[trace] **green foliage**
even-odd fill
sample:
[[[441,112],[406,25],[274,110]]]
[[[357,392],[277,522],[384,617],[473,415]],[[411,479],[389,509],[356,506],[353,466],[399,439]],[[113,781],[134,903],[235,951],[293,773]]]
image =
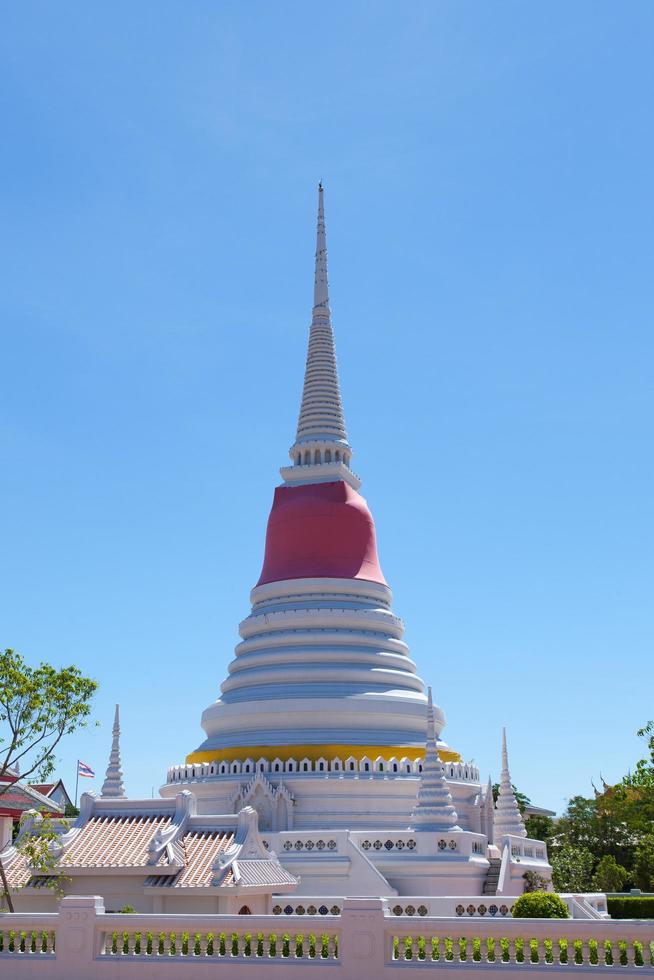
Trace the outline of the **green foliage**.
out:
[[[597,861],[606,854],[613,854],[622,865],[628,860],[633,844],[633,839],[622,801],[613,792],[610,796],[605,794],[593,799],[577,796],[570,800],[566,811],[556,824],[554,844],[558,846],[567,845],[579,850],[590,851]]]
[[[649,833],[642,837],[635,852],[634,869],[634,874],[636,885],[645,891],[654,890],[654,834]]]
[[[641,759],[636,764],[635,771],[627,776],[623,780],[623,785],[635,788],[654,790],[654,721],[649,721],[647,725],[637,731],[638,736],[646,739],[649,753],[649,759]]]
[[[593,855],[587,848],[564,845],[550,858],[553,872],[552,877],[553,884],[557,891],[572,892],[583,892],[591,890],[594,859]]]
[[[43,662],[37,667],[30,667],[20,654],[10,649],[0,652],[0,776],[20,764],[23,780],[36,773],[44,781],[54,769],[54,752],[61,739],[85,724],[90,712],[90,701],[97,687],[96,681],[84,677],[76,666],[57,669]],[[25,852],[36,870],[48,876],[53,866],[51,846],[55,834],[43,824],[33,841],[24,841]],[[3,866],[0,860],[0,879],[9,910],[13,912],[13,905]],[[11,786],[10,782],[0,783],[0,798]]]
[[[569,917],[569,911],[564,901],[557,894],[541,891],[537,891],[524,894],[517,899],[512,908],[512,916],[518,918],[534,918],[561,919]]]
[[[42,886],[52,890],[59,898],[63,893],[63,884],[70,879],[62,875],[57,868],[59,852],[56,847],[61,831],[61,827],[57,828],[49,815],[36,814],[28,817],[29,825],[21,824],[21,830],[14,844],[17,852],[25,857],[29,866],[36,870],[42,877]]]
[[[136,910],[132,905],[127,904],[117,911],[122,914],[135,914]]]
[[[621,896],[617,897],[609,896],[607,899],[607,908],[611,917],[617,919],[630,919],[635,918],[650,919],[654,919],[654,896]]]
[[[608,892],[620,891],[627,877],[627,872],[625,868],[617,862],[613,855],[604,855],[600,860],[595,871],[593,879],[593,888],[599,891]]]
[[[529,838],[543,841],[548,844],[554,832],[554,822],[551,817],[540,815],[530,815],[525,820],[525,827]]]
[[[43,662],[37,667],[30,667],[20,654],[10,649],[0,652],[0,774],[20,764],[23,780],[36,772],[42,781],[50,775],[54,767],[53,753],[63,736],[71,733],[84,724],[90,713],[90,701],[97,687],[96,682],[83,676],[76,666],[59,669]],[[0,796],[9,785],[0,786]]]

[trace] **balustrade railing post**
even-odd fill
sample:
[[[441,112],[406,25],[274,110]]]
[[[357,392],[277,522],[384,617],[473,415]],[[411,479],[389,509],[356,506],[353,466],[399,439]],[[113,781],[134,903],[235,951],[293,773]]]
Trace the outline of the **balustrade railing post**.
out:
[[[581,961],[583,965],[590,965],[590,958],[591,954],[590,945],[590,941],[587,939],[583,939],[581,946]]]
[[[635,965],[636,952],[634,940],[628,939],[626,942],[626,951],[627,967],[634,967]]]
[[[104,915],[104,905],[101,896],[65,896],[60,903],[56,928],[55,950],[57,975],[70,980],[85,980],[94,973],[93,961],[101,955],[105,932],[102,922]]]

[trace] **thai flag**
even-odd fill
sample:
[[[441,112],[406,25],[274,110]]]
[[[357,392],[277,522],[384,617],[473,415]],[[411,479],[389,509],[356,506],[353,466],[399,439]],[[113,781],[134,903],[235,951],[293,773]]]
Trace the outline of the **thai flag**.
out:
[[[94,778],[95,774],[94,770],[87,764],[79,759],[78,761],[78,776],[88,778]]]

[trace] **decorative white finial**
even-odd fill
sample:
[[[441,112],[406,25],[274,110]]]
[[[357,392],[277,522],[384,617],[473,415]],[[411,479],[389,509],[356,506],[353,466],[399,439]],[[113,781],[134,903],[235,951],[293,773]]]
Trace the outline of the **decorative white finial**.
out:
[[[502,768],[497,802],[495,807],[494,820],[494,839],[498,844],[502,837],[507,834],[520,837],[526,837],[527,833],[519,808],[512,785],[509,767],[506,734],[506,728],[502,729]]]
[[[412,827],[417,831],[437,831],[460,830],[457,821],[457,816],[447,784],[443,767],[438,755],[435,728],[435,721],[431,687],[429,687],[427,709],[427,737],[424,764],[416,803],[412,815]]]
[[[319,317],[330,317],[328,286],[326,236],[324,213],[324,189],[321,181],[319,185],[316,252],[315,259],[314,292],[313,320]]]
[[[337,481],[342,480],[357,490],[361,482],[350,468],[352,450],[347,436],[339,386],[329,300],[326,235],[324,212],[324,189],[321,181],[318,188],[318,207],[314,286],[314,299],[302,398],[295,442],[289,451],[293,465],[279,470],[285,483],[294,485]]]
[[[123,782],[123,773],[121,768],[120,747],[120,732],[119,705],[116,705],[112,736],[112,746],[110,754],[109,764],[106,771],[106,776],[100,794],[102,798],[123,798],[126,796]]]

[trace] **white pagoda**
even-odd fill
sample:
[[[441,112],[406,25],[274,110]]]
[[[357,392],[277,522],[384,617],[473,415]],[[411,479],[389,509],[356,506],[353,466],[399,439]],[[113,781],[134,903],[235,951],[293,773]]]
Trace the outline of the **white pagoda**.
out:
[[[504,734],[500,794],[495,808],[490,781],[483,789],[476,766],[465,762],[441,737],[446,717],[417,673],[378,558],[374,523],[352,463],[339,386],[329,301],[323,191],[320,185],[313,307],[299,420],[288,466],[282,466],[268,523],[263,565],[219,699],[202,712],[203,741],[183,762],[170,768],[159,800],[129,800],[124,797],[117,708],[111,754],[101,798],[84,793],[78,821],[60,837],[59,864],[73,894],[100,893],[144,911],[207,911],[338,912],[344,898],[358,894],[388,898],[395,914],[508,914],[509,898],[523,892],[525,871],[532,870],[546,882],[552,877],[544,843],[528,839],[512,788]],[[32,880],[27,861],[12,847],[2,857],[10,880],[25,885],[20,902],[46,908],[48,899]]]

